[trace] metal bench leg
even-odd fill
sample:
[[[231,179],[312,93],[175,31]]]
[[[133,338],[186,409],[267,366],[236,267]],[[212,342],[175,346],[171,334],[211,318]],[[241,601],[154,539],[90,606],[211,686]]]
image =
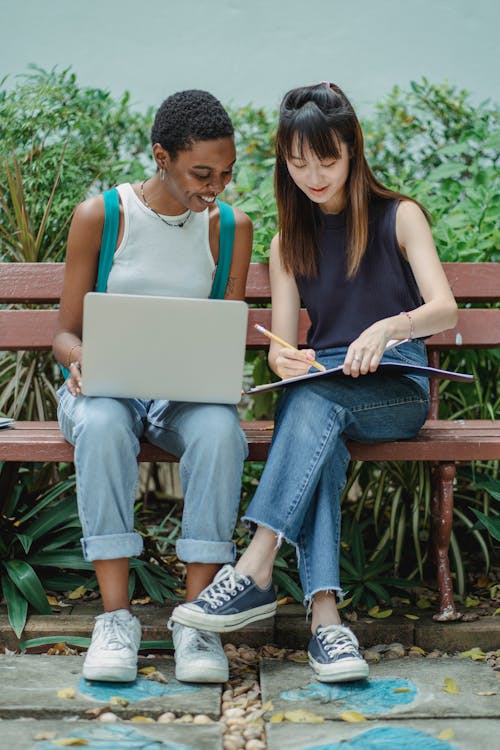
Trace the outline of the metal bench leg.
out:
[[[440,609],[439,614],[434,615],[434,619],[440,621],[450,621],[459,619],[462,615],[456,611],[453,595],[453,588],[448,557],[453,517],[453,483],[456,471],[454,463],[440,463],[434,465],[432,470],[433,482],[432,513],[432,543],[436,565],[438,586],[440,598]]]

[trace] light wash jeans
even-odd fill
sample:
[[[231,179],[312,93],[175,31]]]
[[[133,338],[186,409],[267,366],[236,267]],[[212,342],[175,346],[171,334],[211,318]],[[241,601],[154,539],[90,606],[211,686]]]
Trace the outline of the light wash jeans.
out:
[[[427,378],[419,376],[392,376],[377,373],[355,378],[338,375],[287,387],[278,404],[275,430],[271,450],[255,495],[243,519],[251,525],[257,524],[271,529],[277,533],[279,542],[284,538],[296,547],[305,606],[309,607],[315,593],[328,590],[337,592],[342,599],[339,570],[341,516],[340,499],[345,485],[349,454],[346,445],[347,440],[370,443],[414,437],[427,417],[429,406],[429,386]],[[425,348],[421,341],[412,341],[386,353],[382,361],[409,362],[416,364],[427,364]],[[328,367],[333,367],[343,362],[347,350],[343,347],[316,352],[317,358]]]
[[[75,448],[78,508],[83,531],[82,545],[84,558],[90,561],[136,556],[142,552],[143,544],[142,537],[134,531],[134,508],[138,479],[138,456],[141,436],[180,458],[180,474],[184,497],[182,536],[176,543],[177,557],[186,562],[225,563],[234,561],[235,551],[232,536],[238,512],[243,464],[248,451],[235,406],[81,396],[73,397],[63,385],[59,390],[58,418],[64,436]]]

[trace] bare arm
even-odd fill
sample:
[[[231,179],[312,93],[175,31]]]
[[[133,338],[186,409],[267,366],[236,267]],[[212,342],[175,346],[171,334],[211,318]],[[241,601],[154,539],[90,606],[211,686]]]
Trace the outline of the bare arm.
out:
[[[233,300],[245,300],[246,281],[252,252],[253,230],[252,222],[246,214],[236,208],[234,209],[235,219],[235,233],[232,260],[224,299]]]
[[[85,293],[94,289],[104,220],[104,204],[101,196],[97,196],[85,201],[76,208],[71,224],[68,239],[63,289],[61,297],[57,328],[53,341],[53,354],[64,367],[68,368],[72,362],[81,362],[82,351],[81,346],[83,311],[83,300]],[[72,366],[70,372],[70,377],[67,383],[68,388],[73,395],[79,394],[80,367]]]
[[[300,307],[300,298],[295,279],[283,269],[280,256],[279,236],[275,235],[271,243],[270,262],[269,266],[272,297],[272,332],[293,346],[297,347]],[[315,352],[310,349],[304,349],[299,352],[293,349],[284,348],[272,341],[269,352],[269,364],[271,368],[279,377],[284,378],[297,376],[307,373],[315,357]]]
[[[424,302],[416,309],[407,311],[410,315],[413,327],[414,338],[424,337],[454,327],[457,319],[457,306],[439,259],[428,223],[420,208],[410,201],[402,201],[398,207],[396,217],[396,231],[398,242],[402,251],[408,259]],[[378,321],[364,331],[349,347],[344,364],[344,372],[355,376],[376,370],[382,356],[386,343],[391,339],[403,339],[409,337],[411,330],[410,317],[399,314],[394,316]],[[354,355],[359,357],[359,363],[354,360]]]

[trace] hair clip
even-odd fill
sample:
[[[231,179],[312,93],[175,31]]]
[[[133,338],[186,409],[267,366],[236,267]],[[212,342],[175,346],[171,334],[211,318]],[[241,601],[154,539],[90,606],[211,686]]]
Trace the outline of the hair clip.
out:
[[[330,82],[325,80],[320,82],[320,85],[325,85],[329,90],[331,86],[331,84]]]

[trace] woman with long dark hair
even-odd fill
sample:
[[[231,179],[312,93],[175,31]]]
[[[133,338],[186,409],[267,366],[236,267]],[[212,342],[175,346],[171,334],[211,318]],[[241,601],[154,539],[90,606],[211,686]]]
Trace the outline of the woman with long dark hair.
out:
[[[277,606],[272,579],[273,563],[283,538],[296,547],[305,604],[312,614],[309,662],[319,681],[334,682],[365,678],[369,672],[352,631],[342,623],[336,604],[343,597],[339,573],[341,502],[349,459],[346,441],[373,442],[411,438],[417,433],[428,415],[429,389],[427,378],[415,374],[389,375],[376,371],[380,362],[426,364],[424,338],[456,324],[456,304],[439,261],[424,209],[415,200],[384,187],[374,176],[364,156],[362,130],[349,100],[337,86],[326,82],[289,91],[282,102],[277,135],[275,185],[280,230],[271,243],[272,331],[296,347],[301,300],[309,312],[308,348],[299,352],[272,342],[268,364],[281,379],[305,374],[316,359],[329,368],[342,365],[343,375],[286,386],[278,405],[273,443],[260,483],[243,519],[256,528],[255,535],[234,568],[226,565],[197,600],[174,609],[173,620],[210,630],[231,631],[272,614]]]

